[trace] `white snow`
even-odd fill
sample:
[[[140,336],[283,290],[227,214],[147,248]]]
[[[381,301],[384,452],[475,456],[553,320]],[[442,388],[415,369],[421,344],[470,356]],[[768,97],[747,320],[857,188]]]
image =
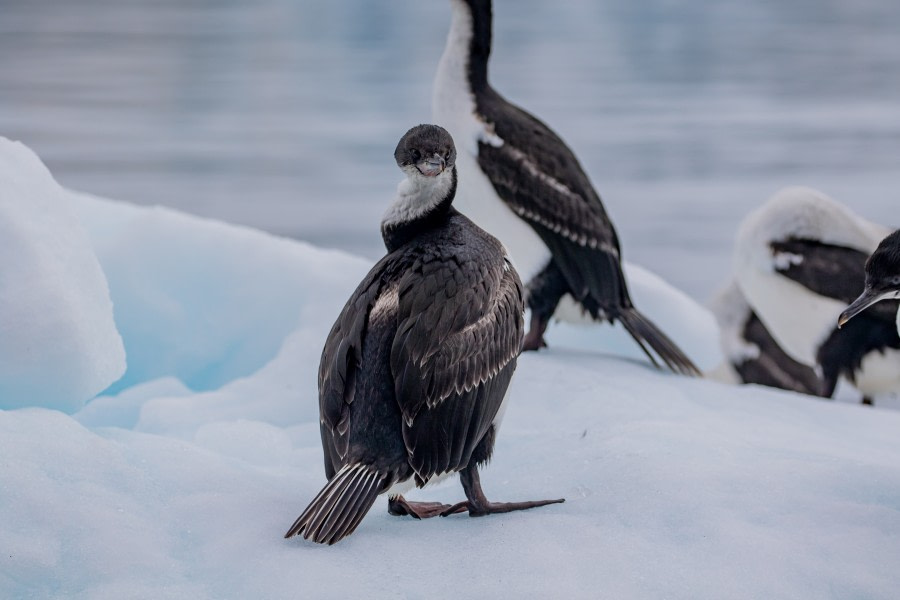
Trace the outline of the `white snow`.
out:
[[[69,411],[76,410],[122,375],[125,369],[125,354],[115,325],[107,283],[87,236],[66,194],[33,152],[23,145],[0,137],[0,308],[0,409],[27,406],[47,406]]]
[[[41,407],[0,411],[0,597],[115,599],[570,597],[579,598],[895,598],[900,577],[900,412],[845,405],[754,386],[732,386],[667,374],[608,350],[576,349],[561,335],[548,350],[521,356],[494,458],[481,477],[489,499],[506,500],[566,497],[566,504],[476,519],[460,516],[420,521],[389,516],[381,499],[352,536],[331,548],[281,536],[324,483],[317,408],[316,369],[325,333],[369,264],[349,256],[178,213],[71,195],[106,273],[129,360],[125,383],[71,415]],[[655,304],[637,290],[655,285],[649,273],[644,284],[633,284],[636,303],[669,332],[710,329],[706,312],[672,304],[675,292]],[[454,502],[464,497],[455,477],[436,489],[413,492],[409,497]],[[686,351],[702,350],[702,335],[686,343]],[[713,327],[710,356],[719,353]],[[631,268],[631,282],[643,279]]]
[[[369,266],[366,262],[343,253],[322,250],[247,228],[196,217],[161,207],[147,208],[118,203],[82,194],[73,194],[74,202],[89,233],[109,283],[118,328],[124,338],[129,370],[111,391],[115,392],[162,376],[175,376],[193,390],[215,389],[234,378],[250,374],[272,360],[287,335],[302,321],[316,324],[326,333],[335,315],[334,294],[347,297]]]

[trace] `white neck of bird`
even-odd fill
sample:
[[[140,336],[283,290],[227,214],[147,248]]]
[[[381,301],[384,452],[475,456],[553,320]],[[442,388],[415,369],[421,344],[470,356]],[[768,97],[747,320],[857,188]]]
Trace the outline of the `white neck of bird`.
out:
[[[438,66],[438,79],[454,79],[462,83],[468,88],[468,71],[469,55],[473,33],[473,16],[469,7],[460,0],[455,0],[451,2],[452,8],[451,24],[445,47]]]
[[[412,222],[427,215],[446,199],[453,186],[452,167],[433,177],[428,177],[422,174],[413,166],[403,168],[408,177],[399,183],[395,200],[388,208],[382,220],[382,227],[389,227]]]
[[[452,4],[452,20],[445,47],[436,72],[433,90],[432,103],[433,112],[437,121],[445,121],[453,115],[466,114],[474,110],[474,104],[469,76],[469,53],[472,36],[473,16],[468,6],[460,0],[453,0]]]

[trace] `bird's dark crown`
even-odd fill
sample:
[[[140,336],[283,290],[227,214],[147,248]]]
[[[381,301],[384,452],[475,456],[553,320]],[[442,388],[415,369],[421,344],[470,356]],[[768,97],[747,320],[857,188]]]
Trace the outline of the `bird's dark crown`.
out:
[[[900,289],[900,229],[885,238],[867,261],[866,266],[867,283],[880,286]]]
[[[424,159],[432,157],[440,157],[445,163],[447,169],[455,165],[456,151],[452,136],[443,128],[437,125],[423,124],[411,128],[399,141],[394,154],[398,166],[403,167],[417,164]]]

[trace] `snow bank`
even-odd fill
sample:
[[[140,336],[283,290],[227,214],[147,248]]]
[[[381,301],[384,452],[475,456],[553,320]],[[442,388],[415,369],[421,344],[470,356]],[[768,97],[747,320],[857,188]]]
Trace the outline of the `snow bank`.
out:
[[[125,352],[113,320],[113,311],[107,284],[90,242],[67,196],[35,154],[22,144],[0,137],[0,300],[0,407],[45,406],[67,411],[76,410],[123,374],[125,367]]]
[[[4,541],[0,586],[2,597],[113,598],[129,597],[210,598],[406,597],[745,598],[894,598],[900,578],[896,565],[900,557],[900,414],[838,404],[752,386],[735,387],[663,374],[643,364],[554,349],[522,357],[495,457],[482,476],[488,497],[504,500],[566,496],[566,504],[526,512],[475,519],[462,516],[421,522],[389,516],[381,499],[353,536],[331,548],[280,537],[324,481],[316,417],[281,428],[231,414],[226,420],[200,427],[190,441],[116,428],[87,429],[61,413],[39,410],[0,412],[0,456],[6,457],[0,482],[0,536]],[[415,499],[460,500],[463,492],[455,479],[437,488],[413,493]],[[266,394],[268,384],[259,381],[253,393]]]
[[[73,415],[40,408],[0,411],[0,597],[103,599],[163,597],[169,599],[394,597],[755,598],[784,597],[892,599],[900,585],[900,413],[842,405],[753,386],[735,387],[663,373],[641,361],[568,347],[560,336],[548,350],[521,357],[495,456],[482,475],[487,496],[498,501],[565,496],[566,504],[477,519],[461,516],[423,521],[390,517],[382,499],[350,538],[331,548],[281,536],[324,482],[316,394],[316,370],[325,332],[369,264],[353,257],[161,209],[143,209],[84,196],[72,197],[106,272],[130,363],[124,381]],[[660,294],[660,281],[629,271],[637,303],[690,352],[719,352],[705,313]],[[456,480],[409,496],[451,502],[463,498]],[[700,343],[711,333],[710,351]]]
[[[304,243],[277,237],[256,230],[196,217],[161,207],[139,207],[74,193],[72,198],[96,248],[97,255],[106,274],[115,308],[115,319],[124,340],[128,358],[128,371],[107,393],[115,393],[142,382],[173,375],[194,390],[213,390],[236,378],[250,374],[270,362],[288,335],[303,323],[322,333],[316,354],[321,351],[321,341],[347,297],[368,268],[367,262],[341,252],[320,250]]]

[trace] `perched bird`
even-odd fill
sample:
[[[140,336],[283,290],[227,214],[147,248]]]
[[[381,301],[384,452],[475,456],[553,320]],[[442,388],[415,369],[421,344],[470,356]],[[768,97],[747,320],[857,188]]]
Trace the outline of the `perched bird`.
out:
[[[534,350],[546,345],[543,337],[551,317],[582,320],[586,315],[593,321],[619,321],[656,365],[658,356],[673,372],[699,374],[693,362],[661,331],[634,307],[622,272],[619,239],[599,197],[572,151],[554,132],[532,115],[507,101],[488,83],[488,61],[491,49],[492,8],[490,0],[452,0],[452,20],[446,46],[437,71],[433,97],[433,119],[447,128],[460,146],[459,169],[463,176],[459,196],[460,209],[503,241],[523,278],[528,282],[528,303],[532,316],[523,349]]]
[[[794,360],[783,350],[747,302],[737,284],[732,281],[715,295],[710,307],[719,323],[720,343],[727,362],[722,371],[715,373],[730,382],[764,385],[811,395],[822,395],[823,384],[813,367]]]
[[[818,369],[822,381],[819,395],[831,397],[840,377],[845,376],[867,399],[882,393],[900,391],[900,338],[896,325],[897,302],[893,301],[870,307],[840,330],[836,328],[837,318],[863,287],[865,260],[888,230],[853,214],[850,210],[816,190],[794,187],[781,190],[763,206],[749,215],[740,226],[736,240],[734,272],[736,281],[748,303],[781,348],[794,360]]]
[[[865,263],[865,283],[863,293],[839,316],[839,327],[843,327],[851,319],[873,305],[883,300],[892,299],[900,299],[900,230],[897,230],[883,240]],[[900,335],[900,309],[895,316],[898,333]]]
[[[500,243],[452,207],[457,185],[456,152],[450,133],[434,125],[418,125],[407,132],[396,147],[395,160],[407,177],[399,184],[397,196],[380,225],[388,254],[373,267],[351,296],[327,337],[319,368],[320,427],[328,482],[284,536],[300,535],[319,543],[333,544],[353,532],[380,493],[389,494],[389,513],[421,518],[467,511],[474,516],[525,509],[564,501],[558,500],[499,503],[487,501],[480,484],[478,467],[490,458],[523,338],[523,288]],[[414,485],[420,487],[458,471],[467,500],[454,506],[406,501],[400,494]]]

